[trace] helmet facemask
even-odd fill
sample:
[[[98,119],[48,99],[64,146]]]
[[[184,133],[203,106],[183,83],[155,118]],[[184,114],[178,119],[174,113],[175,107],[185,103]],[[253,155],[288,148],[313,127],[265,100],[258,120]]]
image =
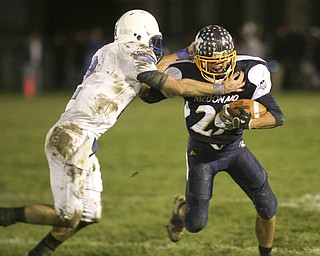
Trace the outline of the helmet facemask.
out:
[[[234,73],[234,69],[236,64],[236,52],[235,50],[230,53],[225,55],[221,54],[220,55],[216,54],[215,53],[215,57],[210,57],[198,55],[195,56],[195,62],[203,77],[205,79],[210,82],[217,84],[221,83],[228,77]],[[227,62],[227,63],[226,67],[220,70],[215,70],[212,68],[212,64],[216,64],[225,63],[223,62]]]
[[[157,58],[157,62],[159,62],[162,58],[164,55],[164,51],[162,46],[162,42],[163,40],[161,35],[158,35],[151,37],[149,42],[149,46],[153,51],[155,54]]]

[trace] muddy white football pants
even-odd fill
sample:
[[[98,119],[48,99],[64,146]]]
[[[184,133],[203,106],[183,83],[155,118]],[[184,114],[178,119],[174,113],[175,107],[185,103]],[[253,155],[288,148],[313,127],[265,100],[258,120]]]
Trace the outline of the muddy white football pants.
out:
[[[47,135],[45,149],[46,154],[50,170],[50,182],[54,200],[54,206],[57,213],[62,219],[72,226],[76,225],[79,221],[92,222],[97,222],[101,217],[101,193],[103,189],[99,162],[95,154],[92,154],[92,147],[94,139],[89,133],[70,123],[65,123],[56,125],[50,129]]]

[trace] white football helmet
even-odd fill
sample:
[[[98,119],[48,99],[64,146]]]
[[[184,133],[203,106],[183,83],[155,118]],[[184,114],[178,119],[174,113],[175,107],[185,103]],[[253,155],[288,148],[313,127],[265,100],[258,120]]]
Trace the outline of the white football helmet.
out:
[[[162,46],[162,33],[160,32],[158,24],[154,16],[148,12],[143,10],[135,9],[136,10],[131,10],[123,14],[118,20],[115,26],[114,35],[114,40],[129,41],[138,41],[146,45],[151,48],[157,57],[158,61],[163,57],[164,52]]]

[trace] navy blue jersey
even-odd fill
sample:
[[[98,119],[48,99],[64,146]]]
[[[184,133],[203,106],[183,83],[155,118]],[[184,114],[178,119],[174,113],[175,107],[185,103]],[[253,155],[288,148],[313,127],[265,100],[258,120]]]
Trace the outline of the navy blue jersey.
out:
[[[185,97],[184,113],[187,128],[190,136],[199,141],[212,144],[224,145],[232,143],[242,136],[243,130],[240,129],[229,131],[219,127],[217,115],[225,104],[241,99],[252,99],[261,103],[272,113],[278,113],[275,115],[282,115],[281,110],[270,93],[271,87],[271,78],[265,61],[257,57],[246,56],[238,55],[235,71],[243,71],[245,74],[245,90],[241,92],[236,92],[225,95],[217,96]],[[200,81],[206,82],[194,62],[189,60],[182,60],[174,63],[169,66],[165,72],[177,79],[184,78],[189,78]],[[149,103],[161,100],[173,96],[152,89],[149,98]]]

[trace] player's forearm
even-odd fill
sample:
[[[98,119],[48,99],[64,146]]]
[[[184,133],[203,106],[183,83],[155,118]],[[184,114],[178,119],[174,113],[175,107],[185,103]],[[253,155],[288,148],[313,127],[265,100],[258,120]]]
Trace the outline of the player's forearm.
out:
[[[149,86],[159,90],[163,90],[171,93],[175,95],[185,97],[189,96],[191,97],[200,96],[221,95],[226,94],[227,90],[225,84],[213,84],[205,82],[202,82],[191,79],[176,79],[168,75],[157,70],[148,71],[138,74],[137,78],[141,83],[145,83]],[[242,83],[239,83],[240,87],[232,84],[232,90],[228,91],[241,91]]]
[[[176,95],[185,97],[190,96],[208,96],[213,95],[214,91],[214,85],[210,83],[200,82],[195,80],[189,79],[175,79],[169,76],[163,86],[163,90],[167,91]]]
[[[149,71],[141,73],[136,78],[142,83],[144,83],[153,88],[166,91],[178,96],[203,96],[212,95],[214,91],[214,85],[210,83],[205,83],[190,79],[175,79],[172,77],[157,70]]]
[[[265,129],[272,128],[276,126],[276,121],[272,114],[270,112],[266,112],[262,117],[254,119],[251,119],[250,125],[250,129]]]

